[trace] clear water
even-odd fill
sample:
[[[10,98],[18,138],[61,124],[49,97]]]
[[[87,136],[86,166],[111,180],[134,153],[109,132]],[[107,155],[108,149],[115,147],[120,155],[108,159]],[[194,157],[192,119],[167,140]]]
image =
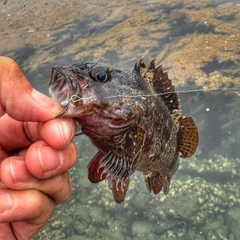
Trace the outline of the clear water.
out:
[[[111,65],[130,68],[144,55],[147,62],[155,58],[159,64],[164,64],[164,69],[168,71],[178,90],[217,89],[219,90],[179,94],[183,114],[194,118],[199,130],[199,146],[194,156],[188,159],[181,159],[179,169],[173,177],[169,194],[165,196],[161,193],[155,196],[148,193],[141,174],[137,173],[132,176],[130,186],[124,204],[116,204],[106,183],[92,184],[87,179],[87,164],[97,151],[85,136],[80,136],[75,138],[80,158],[74,168],[70,170],[74,190],[70,199],[56,209],[50,221],[34,239],[190,239],[239,239],[240,231],[240,190],[239,186],[240,176],[240,138],[240,103],[239,92],[235,90],[240,88],[240,1],[223,1],[205,0],[199,1],[185,0],[159,1],[137,0],[110,1],[102,0],[83,1],[69,0],[56,1],[38,0],[21,1],[17,0],[8,0],[6,5],[0,4],[0,55],[10,56],[17,61],[34,87],[47,94],[52,65],[69,65],[76,62],[89,60]]]

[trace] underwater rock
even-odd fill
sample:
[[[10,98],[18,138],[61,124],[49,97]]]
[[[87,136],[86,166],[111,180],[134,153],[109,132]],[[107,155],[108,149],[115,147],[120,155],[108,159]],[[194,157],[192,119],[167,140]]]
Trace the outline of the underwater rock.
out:
[[[92,219],[92,223],[98,224],[99,223],[103,223],[103,215],[106,220],[107,218],[107,214],[105,214],[107,213],[103,214],[103,208],[102,210],[101,206],[91,206],[91,208],[89,214]]]
[[[97,231],[97,227],[93,225],[90,225],[86,231],[86,235],[90,237],[94,237],[95,236]]]
[[[239,239],[240,220],[239,210],[240,208],[240,204],[238,204],[233,207],[234,208],[229,209],[226,213],[225,219],[225,223],[227,230],[229,238],[230,236],[233,239]]]
[[[88,225],[83,219],[80,221],[78,220],[74,222],[73,227],[73,228],[75,232],[76,233],[80,235],[83,235],[88,227]]]
[[[78,219],[82,219],[86,222],[89,223],[91,222],[90,213],[89,215],[89,210],[80,203],[76,202],[74,205],[74,210],[73,217]]]
[[[202,229],[203,236],[205,236],[205,239],[209,240],[216,239],[222,239],[229,240],[227,232],[227,228],[224,222],[223,216],[218,216],[217,218],[212,220],[212,221],[207,222],[205,225]]]
[[[132,232],[133,236],[136,236],[142,239],[145,239],[149,234],[150,233],[151,233],[153,229],[153,225],[152,227],[151,223],[145,221],[139,220],[135,221],[132,225]]]

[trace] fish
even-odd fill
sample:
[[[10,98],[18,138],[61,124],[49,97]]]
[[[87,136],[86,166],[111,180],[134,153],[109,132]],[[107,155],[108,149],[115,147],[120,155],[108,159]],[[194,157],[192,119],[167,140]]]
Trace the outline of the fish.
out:
[[[163,72],[162,65],[155,67],[155,59],[145,66],[143,56],[132,69],[110,67],[96,62],[82,62],[64,67],[57,65],[53,67],[49,90],[50,97],[60,103],[65,110],[57,117],[64,118],[74,118],[79,126],[77,135],[84,134],[89,137],[92,143],[98,150],[97,154],[92,158],[88,165],[88,178],[94,184],[106,180],[116,202],[120,203],[124,201],[130,181],[130,177],[135,171],[142,172],[147,189],[150,193],[157,194],[162,190],[164,194],[168,194],[172,177],[178,168],[180,158],[187,158],[193,155],[198,145],[198,129],[192,117],[182,116],[178,96],[170,79],[167,72]]]

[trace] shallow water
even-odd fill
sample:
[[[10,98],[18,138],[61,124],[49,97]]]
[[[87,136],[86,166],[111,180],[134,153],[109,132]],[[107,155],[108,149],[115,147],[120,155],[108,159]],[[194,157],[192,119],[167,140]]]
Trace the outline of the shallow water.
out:
[[[144,54],[146,63],[155,58],[158,64],[163,64],[172,79],[177,90],[218,89],[218,91],[208,91],[179,94],[183,114],[194,118],[199,130],[199,146],[194,156],[188,159],[180,159],[180,166],[171,183],[170,193],[166,196],[161,193],[155,196],[148,194],[141,173],[133,174],[124,204],[116,204],[105,182],[94,185],[87,180],[87,164],[97,151],[85,136],[80,136],[75,138],[79,153],[79,160],[71,172],[74,190],[70,200],[56,209],[50,221],[34,239],[238,239],[240,226],[240,191],[239,187],[240,151],[239,145],[240,103],[239,92],[232,89],[240,89],[240,6],[239,1],[216,1],[212,0],[192,1],[188,0],[176,1],[143,1],[116,1],[94,0],[90,2],[69,0],[55,1],[25,1],[9,0],[6,5],[0,5],[0,55],[10,56],[17,61],[34,87],[47,94],[52,65],[65,65],[88,60],[116,66],[131,68]]]

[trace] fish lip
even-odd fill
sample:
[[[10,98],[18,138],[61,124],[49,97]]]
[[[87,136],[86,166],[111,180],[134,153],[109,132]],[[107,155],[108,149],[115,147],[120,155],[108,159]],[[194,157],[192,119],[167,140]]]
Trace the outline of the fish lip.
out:
[[[67,110],[72,96],[77,94],[80,98],[82,94],[81,88],[77,79],[77,75],[68,67],[62,67],[58,65],[56,65],[52,67],[52,72],[51,81],[49,85],[49,94],[51,98],[59,103],[64,109],[60,116],[64,115],[64,114]]]

